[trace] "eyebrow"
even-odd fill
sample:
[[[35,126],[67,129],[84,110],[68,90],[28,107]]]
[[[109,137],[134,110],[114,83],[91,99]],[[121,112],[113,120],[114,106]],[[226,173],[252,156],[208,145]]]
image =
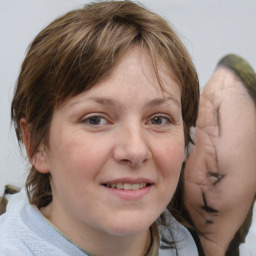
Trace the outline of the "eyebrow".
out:
[[[155,106],[160,105],[166,103],[166,102],[171,100],[172,101],[178,106],[180,107],[181,104],[180,103],[175,97],[169,97],[165,98],[157,98],[152,100],[147,103],[146,102],[146,106],[152,107]]]
[[[104,105],[120,105],[120,102],[118,100],[114,99],[99,97],[90,97],[89,100],[92,100],[96,102],[97,103]]]
[[[179,101],[174,97],[168,97],[164,98],[156,98],[152,100],[151,100],[144,105],[147,107],[152,107],[166,103],[166,102],[171,100],[172,101],[177,105],[179,106],[181,105]],[[115,99],[104,98],[100,97],[90,97],[89,100],[92,100],[96,102],[97,103],[104,105],[121,105],[119,101]]]
[[[171,97],[161,98],[156,98],[152,100],[151,100],[145,104],[145,107],[152,107],[160,105],[166,103],[166,102],[171,100],[173,102],[179,107],[181,106],[181,104],[175,97],[169,96]],[[90,100],[102,105],[107,105],[112,106],[119,105],[121,108],[121,102],[115,99],[102,97],[89,97],[88,100]],[[75,105],[79,103],[81,101],[76,101],[78,102],[73,102],[72,105]]]
[[[100,97],[89,97],[87,100],[93,101],[102,105],[120,105],[120,104],[117,100],[113,99],[106,98]],[[79,100],[74,102],[70,105],[75,105],[80,103],[83,102]]]

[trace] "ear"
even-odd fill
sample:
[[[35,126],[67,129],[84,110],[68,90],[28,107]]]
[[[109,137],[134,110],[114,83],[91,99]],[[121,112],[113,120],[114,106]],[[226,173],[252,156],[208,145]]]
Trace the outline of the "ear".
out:
[[[32,145],[31,130],[30,126],[27,122],[25,118],[22,118],[20,121],[20,126],[22,131],[23,137],[23,143],[24,143],[27,155],[30,162],[39,172],[44,173],[48,173],[49,171],[45,149],[44,149],[43,145],[40,145],[36,152],[33,155],[32,149]]]

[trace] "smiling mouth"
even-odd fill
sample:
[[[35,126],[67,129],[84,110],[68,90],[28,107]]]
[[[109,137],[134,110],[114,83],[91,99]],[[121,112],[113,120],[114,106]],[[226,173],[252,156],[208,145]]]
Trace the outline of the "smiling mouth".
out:
[[[132,183],[134,184],[128,183],[117,183],[115,184],[102,184],[105,186],[109,188],[117,189],[122,190],[133,190],[131,191],[139,190],[151,185],[152,184],[146,183]]]

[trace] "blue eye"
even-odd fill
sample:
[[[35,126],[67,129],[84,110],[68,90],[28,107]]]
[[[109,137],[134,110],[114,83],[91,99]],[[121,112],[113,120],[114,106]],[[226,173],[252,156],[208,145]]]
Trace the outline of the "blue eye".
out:
[[[171,122],[169,118],[162,116],[157,116],[153,117],[151,120],[150,118],[150,123],[154,125],[162,125],[168,123],[170,123]]]
[[[86,118],[81,121],[84,123],[86,123],[93,126],[97,126],[102,125],[107,123],[107,120],[104,118],[100,116],[93,116]]]

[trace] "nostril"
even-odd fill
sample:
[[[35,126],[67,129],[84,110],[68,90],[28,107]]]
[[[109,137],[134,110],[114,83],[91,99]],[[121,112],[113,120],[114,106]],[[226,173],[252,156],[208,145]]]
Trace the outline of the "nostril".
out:
[[[123,143],[123,144],[116,144],[113,150],[113,156],[114,160],[121,164],[124,164],[129,165],[135,168],[140,166],[144,164],[148,159],[153,158],[149,149],[145,144],[142,148],[140,142],[139,144],[131,143],[126,143],[128,144]]]
[[[134,166],[133,165],[132,161],[128,160],[130,159],[122,159],[120,160],[119,161],[119,162],[125,164]]]

